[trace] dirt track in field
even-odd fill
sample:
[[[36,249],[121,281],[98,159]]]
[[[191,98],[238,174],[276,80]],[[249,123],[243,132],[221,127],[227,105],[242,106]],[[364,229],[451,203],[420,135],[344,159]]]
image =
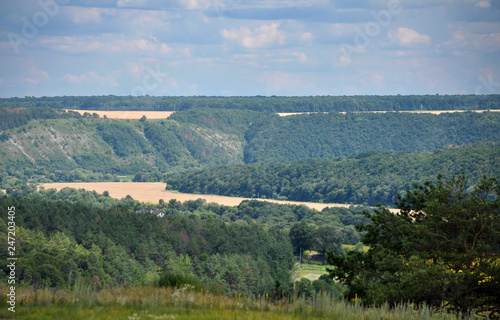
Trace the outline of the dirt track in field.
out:
[[[219,204],[229,206],[236,206],[245,200],[256,200],[265,201],[282,204],[287,204],[304,205],[310,208],[313,208],[319,211],[327,207],[343,207],[347,208],[351,205],[339,204],[315,203],[307,202],[285,201],[266,199],[256,199],[237,197],[232,197],[213,195],[191,194],[174,192],[165,190],[166,183],[151,183],[129,182],[91,182],[87,183],[50,183],[42,185],[46,189],[55,189],[60,190],[66,187],[78,189],[84,189],[88,191],[94,190],[101,194],[105,191],[108,191],[110,196],[114,198],[120,199],[129,195],[134,199],[143,202],[158,203],[161,198],[166,202],[173,199],[183,202],[189,200],[195,200],[200,198],[204,199],[209,203],[213,202]],[[400,210],[394,209],[390,211],[398,212]]]

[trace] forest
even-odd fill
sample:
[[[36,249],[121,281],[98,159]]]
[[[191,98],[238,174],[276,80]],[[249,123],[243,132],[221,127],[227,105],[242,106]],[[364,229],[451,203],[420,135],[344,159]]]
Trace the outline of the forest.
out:
[[[2,123],[3,129],[0,134],[0,186],[14,186],[19,180],[35,182],[82,181],[119,181],[118,176],[129,175],[135,176],[134,181],[163,181],[173,173],[182,173],[198,169],[220,168],[255,163],[288,163],[311,160],[330,159],[344,163],[351,157],[364,157],[373,152],[382,154],[391,162],[391,158],[404,156],[397,153],[429,152],[478,143],[495,142],[500,140],[500,114],[493,112],[478,113],[420,114],[392,113],[383,114],[337,113],[302,115],[282,117],[272,113],[232,109],[193,108],[175,113],[166,120],[117,120],[100,118],[96,115],[81,116],[73,113],[61,113],[40,108],[40,117],[28,109],[7,109],[2,106],[1,111],[8,115]],[[268,184],[263,190],[245,190],[244,195],[251,196],[282,197],[320,201],[358,202],[357,196],[341,195],[350,191],[340,191],[340,195],[321,196],[326,190],[318,191],[316,185],[312,186],[314,194],[310,194],[311,186],[306,188],[302,195],[291,196],[285,186]],[[392,203],[390,198],[404,187],[411,186],[412,180],[407,178],[406,184],[378,191],[385,196],[368,196],[372,200],[362,199],[360,203]],[[232,188],[224,194],[243,194]],[[425,176],[435,176],[435,171]]]
[[[264,112],[286,112],[375,111],[383,110],[388,111],[419,110],[459,110],[500,109],[500,95],[489,94],[491,95],[405,95],[383,96],[320,96],[298,97],[271,96],[235,97],[179,96],[181,97],[167,96],[160,97],[150,96],[81,96],[6,98],[0,98],[0,107],[47,107],[59,109],[108,110],[179,111],[200,107],[248,110]]]
[[[70,287],[79,279],[97,276],[104,287],[123,285],[129,286],[155,284],[161,272],[180,273],[196,277],[208,287],[213,287],[221,293],[230,294],[235,291],[255,295],[274,288],[274,279],[290,284],[290,271],[295,263],[287,233],[274,228],[265,230],[258,224],[222,223],[215,219],[199,220],[172,213],[163,219],[150,214],[138,214],[121,209],[101,209],[89,207],[80,203],[72,204],[35,199],[5,198],[0,200],[1,207],[13,206],[23,214],[16,217],[18,246],[18,278],[22,284],[52,287]],[[6,220],[0,219],[2,239],[6,238]],[[1,258],[5,260],[8,250],[2,250]],[[2,279],[8,272],[4,265]]]
[[[0,208],[15,208],[15,242],[7,241],[14,217],[3,215],[0,221],[0,259],[7,261],[9,252],[16,251],[16,276],[25,308],[60,308],[63,314],[82,307],[139,310],[160,308],[158,300],[179,314],[194,315],[193,309],[209,312],[265,312],[253,318],[279,317],[332,318],[349,309],[349,318],[433,318],[452,319],[482,316],[499,317],[500,185],[500,112],[471,112],[500,109],[500,95],[398,96],[239,97],[119,97],[115,96],[16,98],[0,99]],[[214,194],[255,198],[230,207],[201,200],[140,202],[129,196],[116,200],[108,193],[65,188],[61,190],[39,188],[44,182],[123,181],[166,182],[169,190],[199,194]],[[102,118],[95,113],[79,114],[62,110],[71,108],[85,110],[175,110],[169,118],[126,120]],[[301,205],[268,203],[260,199],[273,199],[345,204],[349,207],[328,207],[320,211]],[[434,114],[400,112],[412,110],[469,110],[465,112]],[[314,281],[301,276],[304,266],[319,268]],[[7,264],[0,266],[0,278],[7,279],[10,271]],[[276,113],[308,112],[312,114],[280,116]],[[399,215],[388,209],[399,208]],[[395,112],[366,113],[379,110]]]
[[[268,164],[251,164],[218,168],[172,175],[167,180],[167,188],[190,193],[215,194],[230,196],[316,202],[358,204],[373,206],[380,204],[391,207],[397,199],[398,195],[416,183],[435,179],[439,173],[450,177],[464,173],[471,177],[473,182],[477,182],[483,175],[490,176],[500,176],[500,145],[492,142],[452,147],[431,152],[417,152],[379,153],[374,151],[359,154],[354,157],[329,160],[314,160]]]

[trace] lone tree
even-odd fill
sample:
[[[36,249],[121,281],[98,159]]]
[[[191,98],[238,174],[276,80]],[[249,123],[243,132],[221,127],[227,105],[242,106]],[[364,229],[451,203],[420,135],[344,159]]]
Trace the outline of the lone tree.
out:
[[[301,251],[308,250],[312,249],[314,245],[314,241],[312,235],[313,237],[314,228],[303,221],[296,223],[290,228],[289,235],[293,248],[294,254],[299,255],[301,254]]]
[[[373,215],[365,211],[365,216],[371,220],[371,224],[359,225],[358,230],[367,232],[362,241],[371,248],[367,252],[351,251],[342,256],[335,256],[332,251],[328,252],[327,262],[335,267],[328,272],[331,277],[347,285],[351,296],[358,295],[364,303],[378,305],[386,302],[392,305],[409,302],[438,308],[443,307],[449,311],[466,316],[474,313],[499,317],[500,311],[500,187],[498,178],[484,178],[474,187],[468,187],[466,177],[462,175],[446,181],[439,175],[437,184],[428,181],[423,185],[415,185],[415,189],[407,191],[405,197],[398,197],[397,206],[401,210],[400,214],[393,214],[383,207],[379,206]]]

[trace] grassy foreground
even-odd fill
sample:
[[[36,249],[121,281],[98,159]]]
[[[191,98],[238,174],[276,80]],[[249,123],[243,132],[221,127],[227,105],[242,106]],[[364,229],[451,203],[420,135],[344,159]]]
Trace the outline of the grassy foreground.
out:
[[[130,320],[147,319],[343,319],[378,319],[457,319],[453,315],[442,313],[432,314],[426,307],[415,311],[412,305],[403,305],[391,310],[387,307],[375,308],[364,308],[358,303],[339,301],[321,294],[309,301],[299,298],[294,301],[268,301],[265,296],[258,299],[222,296],[204,292],[195,292],[186,287],[178,289],[149,287],[133,288],[113,288],[101,290],[95,290],[90,286],[77,288],[72,291],[66,291],[54,289],[38,289],[16,288],[16,313],[8,311],[6,301],[7,286],[1,286],[3,299],[0,303],[0,318],[7,319],[126,319]]]

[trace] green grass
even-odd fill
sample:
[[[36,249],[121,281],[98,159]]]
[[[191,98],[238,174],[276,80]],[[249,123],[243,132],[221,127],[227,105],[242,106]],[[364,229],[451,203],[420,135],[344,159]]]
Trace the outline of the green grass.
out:
[[[17,302],[15,314],[7,310],[6,299],[0,300],[0,318],[33,319],[124,319],[132,320],[147,319],[266,319],[353,319],[377,320],[382,319],[437,319],[450,320],[458,318],[445,313],[432,314],[428,308],[417,310],[411,305],[402,305],[390,310],[387,306],[376,308],[365,308],[361,304],[337,300],[321,294],[310,300],[300,298],[278,301],[270,301],[263,297],[256,298],[230,297],[203,292],[193,291],[186,287],[176,289],[151,287],[125,288],[121,287],[99,290],[95,290],[90,286],[80,286],[71,291],[52,289],[41,289],[17,288],[16,295]],[[8,287],[3,284],[0,288],[4,297]]]
[[[302,278],[304,277],[309,279],[310,280],[314,280],[318,279],[321,275],[328,274],[326,270],[327,267],[331,267],[332,266],[320,265],[302,264],[298,267],[300,267],[300,271],[298,279]]]
[[[120,180],[120,182],[132,182],[132,181],[135,176],[136,175],[125,175],[121,176],[117,176]]]
[[[352,245],[344,244],[343,243],[342,248],[347,249],[348,249],[352,250],[356,248],[356,245]],[[369,246],[363,246],[363,251],[367,252],[370,248]]]

